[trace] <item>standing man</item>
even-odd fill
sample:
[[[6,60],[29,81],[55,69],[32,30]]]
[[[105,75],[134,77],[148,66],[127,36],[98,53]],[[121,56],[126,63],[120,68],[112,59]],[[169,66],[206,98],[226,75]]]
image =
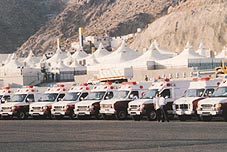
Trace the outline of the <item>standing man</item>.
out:
[[[154,99],[153,98],[154,104],[154,108],[156,111],[157,121],[160,122],[161,120],[161,108],[160,110],[161,106],[160,108],[160,103],[159,99],[160,101],[159,92],[156,92]]]
[[[167,103],[164,97],[161,95],[161,97],[159,99],[159,103],[161,111],[162,121],[162,122],[166,121],[169,122],[167,110],[166,105]]]

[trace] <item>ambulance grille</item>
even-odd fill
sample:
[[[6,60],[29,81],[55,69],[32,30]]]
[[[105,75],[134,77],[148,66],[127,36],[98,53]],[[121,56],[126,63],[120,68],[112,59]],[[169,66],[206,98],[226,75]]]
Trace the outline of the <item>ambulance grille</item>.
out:
[[[11,107],[2,107],[2,112],[10,112],[11,111]]]
[[[55,111],[61,111],[63,108],[63,106],[54,106]]]
[[[212,110],[212,106],[214,105],[211,104],[202,104],[201,106],[203,110]]]

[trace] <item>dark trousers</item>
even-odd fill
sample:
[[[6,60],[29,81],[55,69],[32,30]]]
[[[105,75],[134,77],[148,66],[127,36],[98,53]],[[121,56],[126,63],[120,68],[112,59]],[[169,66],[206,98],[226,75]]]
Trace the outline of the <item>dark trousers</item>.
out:
[[[169,121],[168,116],[166,105],[165,105],[161,107],[161,115],[163,123],[165,121],[169,122],[167,121]]]
[[[162,116],[161,111],[161,109],[157,109],[156,111],[157,121],[160,122],[161,120],[161,114]]]

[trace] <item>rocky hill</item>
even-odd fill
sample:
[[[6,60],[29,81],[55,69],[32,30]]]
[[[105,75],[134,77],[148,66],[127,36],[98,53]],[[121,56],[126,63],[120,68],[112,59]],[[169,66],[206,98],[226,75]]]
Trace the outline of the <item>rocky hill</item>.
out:
[[[136,32],[136,28],[141,28],[142,32],[129,42],[132,48],[139,50],[148,47],[153,40],[157,40],[163,47],[173,51],[181,51],[188,40],[197,48],[200,42],[204,42],[206,46],[213,50],[220,51],[227,41],[227,0],[137,0],[51,0],[33,0],[29,1],[21,0],[12,0],[14,3],[8,6],[13,9],[0,10],[0,11],[6,14],[0,16],[6,18],[4,24],[0,22],[0,29],[6,33],[0,36],[0,51],[6,50],[15,50],[19,46],[17,53],[21,55],[26,54],[29,50],[33,50],[35,54],[41,54],[47,51],[52,51],[56,50],[56,38],[61,38],[64,46],[69,47],[70,43],[78,39],[78,29],[80,26],[85,27],[85,36],[92,35],[100,35],[107,34],[111,36],[119,36]],[[12,11],[15,11],[15,22],[13,17],[7,20],[7,18]],[[9,1],[0,1],[7,3]],[[22,10],[17,8],[21,8],[25,8]]]
[[[178,52],[182,51],[187,41],[191,42],[194,47],[194,49],[198,49],[200,41],[204,43],[206,47],[217,52],[220,52],[227,41],[227,0],[191,0],[184,3],[182,3],[178,6],[174,8],[169,8],[168,14],[158,19],[151,24],[141,33],[135,38],[132,44],[132,48],[140,50],[149,47],[150,43],[155,40],[156,40],[165,48]]]
[[[79,3],[75,0],[69,0],[69,2],[65,9],[57,16],[44,26],[32,36],[22,45],[18,51],[18,53],[22,54],[26,54],[27,50],[34,50],[34,53],[41,54],[48,50],[56,50],[56,41],[57,37],[60,37],[65,47],[69,46],[71,42],[78,39],[78,28],[81,26],[86,27],[85,36],[92,35],[97,35],[108,34],[111,36],[118,36],[127,34],[135,32],[137,28],[146,28],[148,24],[153,22],[156,19],[166,14],[170,6],[174,6],[178,4],[180,0],[142,0],[144,1],[136,0],[91,0],[83,1]]]
[[[0,19],[1,17],[0,24],[0,53],[8,53],[13,52],[25,42],[30,36],[34,34],[44,25],[53,17],[63,10],[67,1],[65,0],[1,0],[0,3]]]

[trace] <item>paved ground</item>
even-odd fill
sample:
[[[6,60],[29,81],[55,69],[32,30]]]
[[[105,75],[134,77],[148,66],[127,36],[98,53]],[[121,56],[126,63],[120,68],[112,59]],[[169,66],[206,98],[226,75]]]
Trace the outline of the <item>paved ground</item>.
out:
[[[65,151],[84,152],[152,152],[150,151],[159,152],[197,151],[195,152],[206,151],[210,152],[219,151],[226,151],[227,147],[227,123],[218,121],[208,122],[183,122],[175,121],[162,123],[145,121],[135,122],[130,120],[126,121],[108,121],[86,120],[82,121],[76,120],[27,120],[23,121],[15,120],[0,120],[0,151],[5,152],[11,151],[20,152],[50,152]]]

